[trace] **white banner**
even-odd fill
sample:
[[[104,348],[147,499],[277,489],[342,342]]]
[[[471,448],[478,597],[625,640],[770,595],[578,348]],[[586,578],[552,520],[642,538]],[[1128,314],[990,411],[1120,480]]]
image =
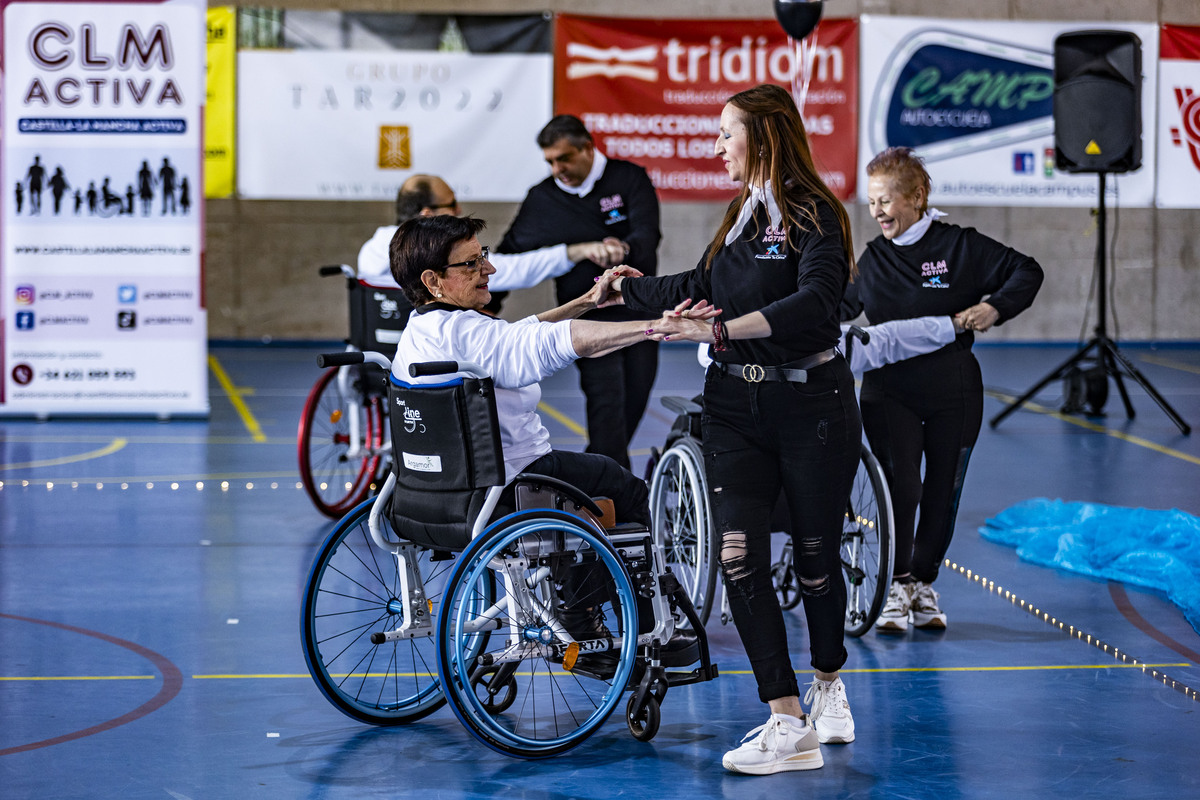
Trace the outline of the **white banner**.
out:
[[[862,16],[860,164],[865,165],[879,150],[898,145],[914,147],[925,159],[932,181],[932,205],[1088,206],[1095,204],[1099,181],[1096,174],[1071,174],[1055,170],[1053,107],[1053,42],[1063,32],[1096,29],[1133,31],[1142,41],[1142,167],[1107,181],[1107,194],[1116,196],[1122,206],[1152,206],[1154,198],[1156,64],[1158,51],[1157,26],[1147,23],[1110,23],[1019,22],[866,16]],[[859,199],[866,200],[866,181],[859,181]]]
[[[551,57],[546,54],[474,54],[412,51],[305,51],[244,51],[239,54],[238,117],[238,191],[244,198],[315,200],[393,200],[401,183],[415,172],[441,175],[456,191],[459,201],[520,201],[528,187],[548,175],[534,138],[551,116]]]
[[[3,129],[0,272],[2,328],[0,414],[37,416],[62,414],[207,415],[206,313],[202,303],[203,194],[201,110],[204,99],[204,4],[191,1],[158,4],[12,2],[3,8]]]
[[[1164,26],[1162,34],[1162,59],[1159,65],[1158,189],[1157,206],[1172,208],[1200,208],[1200,26]]]

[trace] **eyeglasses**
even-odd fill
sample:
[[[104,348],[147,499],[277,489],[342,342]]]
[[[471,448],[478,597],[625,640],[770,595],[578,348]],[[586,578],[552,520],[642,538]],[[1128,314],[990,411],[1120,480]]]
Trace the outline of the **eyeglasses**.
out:
[[[456,199],[454,199],[449,202],[438,204],[430,204],[424,207],[432,210],[453,209],[458,207],[458,203]]]
[[[466,268],[470,272],[477,272],[481,270],[484,264],[489,259],[490,251],[489,247],[485,246],[481,248],[481,254],[475,258],[446,265],[443,269],[458,267]]]

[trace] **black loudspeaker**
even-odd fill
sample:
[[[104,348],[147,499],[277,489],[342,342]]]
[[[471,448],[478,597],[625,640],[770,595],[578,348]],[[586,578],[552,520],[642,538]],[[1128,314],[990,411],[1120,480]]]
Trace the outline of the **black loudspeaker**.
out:
[[[1129,31],[1076,31],[1059,35],[1054,42],[1054,78],[1053,115],[1057,169],[1069,172],[1126,172],[1140,168],[1142,149],[1141,134],[1141,43],[1138,36]]]

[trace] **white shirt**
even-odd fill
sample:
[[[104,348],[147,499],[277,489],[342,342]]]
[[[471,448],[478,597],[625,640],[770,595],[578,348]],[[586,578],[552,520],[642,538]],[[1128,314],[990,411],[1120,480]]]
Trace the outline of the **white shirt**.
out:
[[[850,354],[850,369],[856,374],[919,355],[931,352],[953,341],[956,336],[952,319],[947,316],[929,316],[917,318],[899,320],[863,327],[870,337],[867,344],[856,338],[849,348]],[[701,343],[696,357],[703,368],[711,364],[710,345]],[[842,325],[844,337],[850,326]]]
[[[481,365],[493,378],[507,482],[538,458],[550,452],[550,435],[536,411],[541,395],[539,381],[577,360],[578,356],[571,343],[571,322],[540,322],[533,316],[511,323],[473,311],[449,311],[438,309],[424,313],[414,312],[399,342],[392,369],[393,377],[410,384],[446,382],[448,375],[411,378],[407,369],[411,363],[448,360],[471,361]]]
[[[560,244],[519,254],[490,254],[489,260],[496,269],[496,273],[489,278],[489,288],[493,291],[507,291],[532,287],[547,279],[563,275],[574,266],[567,256],[567,245]],[[397,226],[382,226],[358,251],[357,274],[359,279],[371,285],[383,288],[399,288],[391,274],[389,247]]]

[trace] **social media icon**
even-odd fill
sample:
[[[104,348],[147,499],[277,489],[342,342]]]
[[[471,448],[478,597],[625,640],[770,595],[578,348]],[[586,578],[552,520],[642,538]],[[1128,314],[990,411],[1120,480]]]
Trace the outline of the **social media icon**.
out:
[[[126,285],[118,286],[118,302],[123,303],[133,303],[137,301],[137,285]]]
[[[117,325],[118,329],[131,330],[137,328],[137,321],[136,312],[131,310],[118,311],[117,318]]]
[[[18,285],[15,290],[15,301],[17,305],[33,305],[35,297],[35,287],[31,285]]]
[[[35,316],[33,311],[18,311],[15,315],[15,326],[17,330],[33,330],[35,326]]]

